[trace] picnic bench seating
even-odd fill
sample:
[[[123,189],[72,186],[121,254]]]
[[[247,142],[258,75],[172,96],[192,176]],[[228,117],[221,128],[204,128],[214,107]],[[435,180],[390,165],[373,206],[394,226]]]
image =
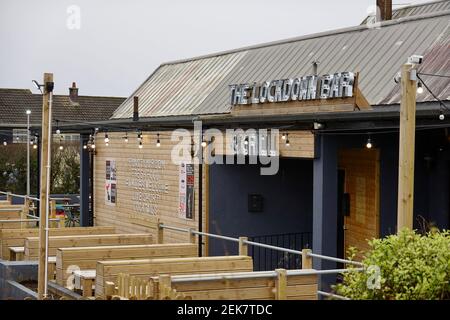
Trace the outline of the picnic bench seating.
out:
[[[0,220],[18,220],[22,218],[23,216],[23,206],[10,205],[8,206],[0,206]],[[18,222],[0,222],[0,230],[5,229],[20,228],[22,225],[20,221],[16,221]]]
[[[99,246],[120,245],[149,244],[153,243],[152,235],[148,234],[103,234],[99,235],[95,234],[96,235],[82,235],[60,236],[49,236],[48,256],[56,256],[57,250],[58,248],[71,247],[84,247]],[[39,253],[39,237],[31,237],[25,239],[25,260],[37,260]]]
[[[82,296],[88,298],[93,296],[93,286],[95,282],[96,273],[96,269],[89,269],[87,270],[76,270],[73,272],[74,280],[74,288],[82,291]]]
[[[56,279],[58,284],[65,285],[68,277],[72,274],[67,271],[69,267],[75,265],[82,270],[91,269],[95,270],[97,261],[118,260],[124,259],[131,260],[157,258],[197,257],[198,253],[198,249],[197,245],[190,243],[174,243],[172,244],[158,244],[136,245],[127,245],[92,247],[58,248],[56,254],[57,262],[56,266],[57,270],[57,275]]]
[[[29,237],[37,237],[39,233],[38,229],[25,228],[23,229],[17,228],[19,229],[6,229],[0,230],[0,241],[1,247],[0,254],[0,258],[6,260],[10,258],[10,251],[9,247],[25,247],[25,239]],[[78,235],[111,234],[115,233],[115,227],[105,226],[101,226],[97,227],[85,227],[63,228],[49,228],[49,236],[61,236]]]
[[[106,298],[106,292],[107,282],[115,282],[119,273],[126,273],[139,279],[148,279],[153,276],[164,274],[178,275],[185,274],[225,273],[230,272],[241,272],[253,270],[253,261],[251,257],[247,256],[221,256],[219,257],[207,257],[175,258],[153,259],[133,260],[103,261],[97,262],[95,286],[95,296],[101,298]]]
[[[119,274],[116,286],[108,288],[108,294],[114,299],[145,299],[166,300],[170,299],[177,300],[317,300],[318,280],[317,274],[310,274],[315,271],[311,269],[295,270],[275,269],[276,278],[273,271],[223,273],[211,275],[159,275],[146,280],[136,278],[127,274]]]

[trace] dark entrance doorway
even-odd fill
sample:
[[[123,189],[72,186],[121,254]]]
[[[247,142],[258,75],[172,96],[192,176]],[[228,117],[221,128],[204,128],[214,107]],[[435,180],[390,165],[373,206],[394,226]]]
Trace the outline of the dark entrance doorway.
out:
[[[280,159],[280,167],[278,173],[272,176],[261,176],[259,165],[211,165],[209,171],[209,232],[233,237],[246,236],[255,241],[298,250],[307,247],[312,248],[312,206],[313,164],[312,160],[292,159]],[[299,268],[301,261],[300,256],[292,256],[270,250],[249,248],[250,254],[254,257],[255,270],[272,270],[278,267],[293,268]],[[237,254],[237,244],[215,239],[209,239],[209,255],[226,255]]]

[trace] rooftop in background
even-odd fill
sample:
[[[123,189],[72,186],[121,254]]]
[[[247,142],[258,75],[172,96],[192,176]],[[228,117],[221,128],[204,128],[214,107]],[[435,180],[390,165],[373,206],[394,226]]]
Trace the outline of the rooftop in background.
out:
[[[61,121],[61,123],[70,122],[80,122],[108,120],[112,115],[114,111],[125,99],[120,97],[82,96],[78,96],[78,89],[73,83],[73,87],[69,90],[71,95],[53,95],[53,119]],[[0,126],[15,126],[26,125],[27,118],[26,115],[26,110],[31,110],[30,120],[33,125],[41,125],[42,101],[42,94],[34,94],[28,89],[16,89],[0,88]]]
[[[360,89],[371,105],[390,104],[398,104],[400,100],[399,92],[400,87],[392,80],[410,55],[417,54],[424,55],[425,59],[419,70],[429,73],[447,73],[450,68],[450,10],[448,10],[382,22],[380,28],[370,28],[364,25],[237,49],[184,60],[165,63],[155,70],[145,82],[115,111],[112,119],[124,119],[131,118],[133,113],[133,96],[139,96],[139,117],[182,116],[228,113],[232,110],[229,101],[229,84],[259,82],[270,80],[289,78],[313,74],[312,61],[319,61],[318,73],[322,74],[349,71],[360,72]],[[425,81],[440,99],[447,100],[450,96],[450,78],[424,77]],[[434,101],[433,96],[426,91],[417,98],[418,102]],[[422,11],[427,6],[435,6],[437,2],[421,5]]]
[[[436,1],[432,1],[424,3],[412,5],[407,5],[396,8],[393,9],[392,14],[392,19],[398,19],[408,17],[421,15],[426,14],[439,12],[447,10],[450,10],[450,0],[438,0]],[[368,23],[374,22],[375,18],[373,14],[364,19],[361,25],[364,25]]]

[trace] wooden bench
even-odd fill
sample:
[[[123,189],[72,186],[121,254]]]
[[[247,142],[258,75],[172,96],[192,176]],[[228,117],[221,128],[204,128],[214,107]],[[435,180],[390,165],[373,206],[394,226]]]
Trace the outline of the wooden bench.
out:
[[[60,236],[50,236],[49,239],[48,256],[56,256],[57,250],[58,248],[73,247],[83,247],[100,246],[121,245],[146,244],[150,244],[153,242],[151,234],[102,234],[100,235],[82,235]],[[31,237],[25,239],[25,260],[34,260],[38,259],[39,253],[39,237]]]
[[[117,282],[117,288],[108,289],[122,299],[149,299],[166,300],[170,299],[195,300],[317,300],[318,278],[313,269],[293,270],[278,269],[274,271],[248,272],[237,272],[207,275],[203,274],[191,275],[162,275],[151,277],[148,281],[140,280],[126,274],[119,274]]]
[[[0,206],[0,215],[2,212],[15,211],[22,211],[24,207],[24,205],[19,205],[5,204]]]
[[[23,224],[19,221],[9,221],[10,220],[18,220],[22,219],[23,213],[23,206],[9,206],[7,207],[0,207],[0,230],[7,229],[21,228]],[[8,222],[4,221],[8,220]]]
[[[9,247],[10,254],[9,259],[11,261],[20,261],[24,260],[24,256],[25,248],[23,247]]]
[[[6,260],[10,258],[10,252],[9,247],[25,247],[25,239],[29,237],[37,237],[39,233],[39,229],[22,229],[6,229],[0,230],[0,244],[1,242],[0,258]],[[78,235],[103,234],[111,234],[115,233],[115,227],[105,226],[99,227],[85,227],[63,228],[49,228],[49,236]]]
[[[74,265],[83,270],[96,268],[97,261],[118,260],[135,260],[140,259],[163,258],[196,257],[199,254],[197,245],[190,243],[174,243],[171,244],[128,245],[114,246],[90,247],[64,248],[58,248],[56,254],[57,259],[56,268],[57,273],[56,280],[59,285],[65,286],[68,277],[70,277],[69,267]]]
[[[174,276],[169,276],[165,279],[152,279],[158,284],[154,286],[157,299],[167,299],[171,297],[166,294],[175,290],[175,293],[183,295],[186,299],[193,300],[317,300],[318,280],[318,275],[310,274],[315,270],[294,270],[301,274],[289,275],[293,270],[287,271],[283,269],[278,269],[276,277],[269,276],[270,272],[249,272],[225,274],[218,274],[208,280],[199,281],[198,279],[202,275]]]
[[[253,262],[251,257],[247,256],[223,256],[219,257],[207,257],[185,258],[151,259],[140,260],[98,261],[96,270],[95,293],[96,297],[106,298],[106,288],[107,282],[115,282],[119,273],[127,273],[139,279],[145,279],[162,274],[169,274],[174,275],[189,274],[219,273],[253,271]]]

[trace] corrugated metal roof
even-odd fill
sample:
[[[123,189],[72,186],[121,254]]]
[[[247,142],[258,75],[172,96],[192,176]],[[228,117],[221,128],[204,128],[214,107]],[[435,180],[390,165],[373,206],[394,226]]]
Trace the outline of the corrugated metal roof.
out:
[[[450,0],[440,0],[436,1],[432,1],[424,3],[412,5],[403,6],[399,8],[395,8],[392,12],[392,19],[398,19],[408,17],[421,15],[450,10]],[[363,20],[362,24],[366,24],[374,21],[376,17],[372,15],[367,17]]]
[[[433,55],[438,54],[445,56],[438,59],[448,60],[449,50],[432,51],[438,39],[444,40],[449,38],[448,30],[450,25],[450,11],[435,14],[384,22],[381,28],[371,29],[361,26],[255,46],[161,65],[115,112],[112,118],[131,118],[133,108],[133,96],[139,96],[140,105],[139,112],[141,117],[226,113],[230,111],[229,98],[229,84],[259,82],[312,74],[312,62],[317,59],[320,63],[317,71],[321,74],[348,71],[360,72],[360,88],[370,103],[374,105],[385,101],[395,88],[393,78],[409,55],[431,52],[424,64],[424,69],[428,59],[434,60]],[[423,101],[427,101],[428,97],[424,96]]]
[[[201,105],[208,95],[222,82],[224,77],[231,71],[247,52],[243,51],[235,54],[231,54],[205,59],[188,61],[184,63],[163,65],[130,97],[126,100],[123,104],[114,114],[113,118],[127,118],[132,117],[133,107],[133,96],[139,96],[139,112],[140,116],[166,116],[182,114],[197,114],[196,108]]]

